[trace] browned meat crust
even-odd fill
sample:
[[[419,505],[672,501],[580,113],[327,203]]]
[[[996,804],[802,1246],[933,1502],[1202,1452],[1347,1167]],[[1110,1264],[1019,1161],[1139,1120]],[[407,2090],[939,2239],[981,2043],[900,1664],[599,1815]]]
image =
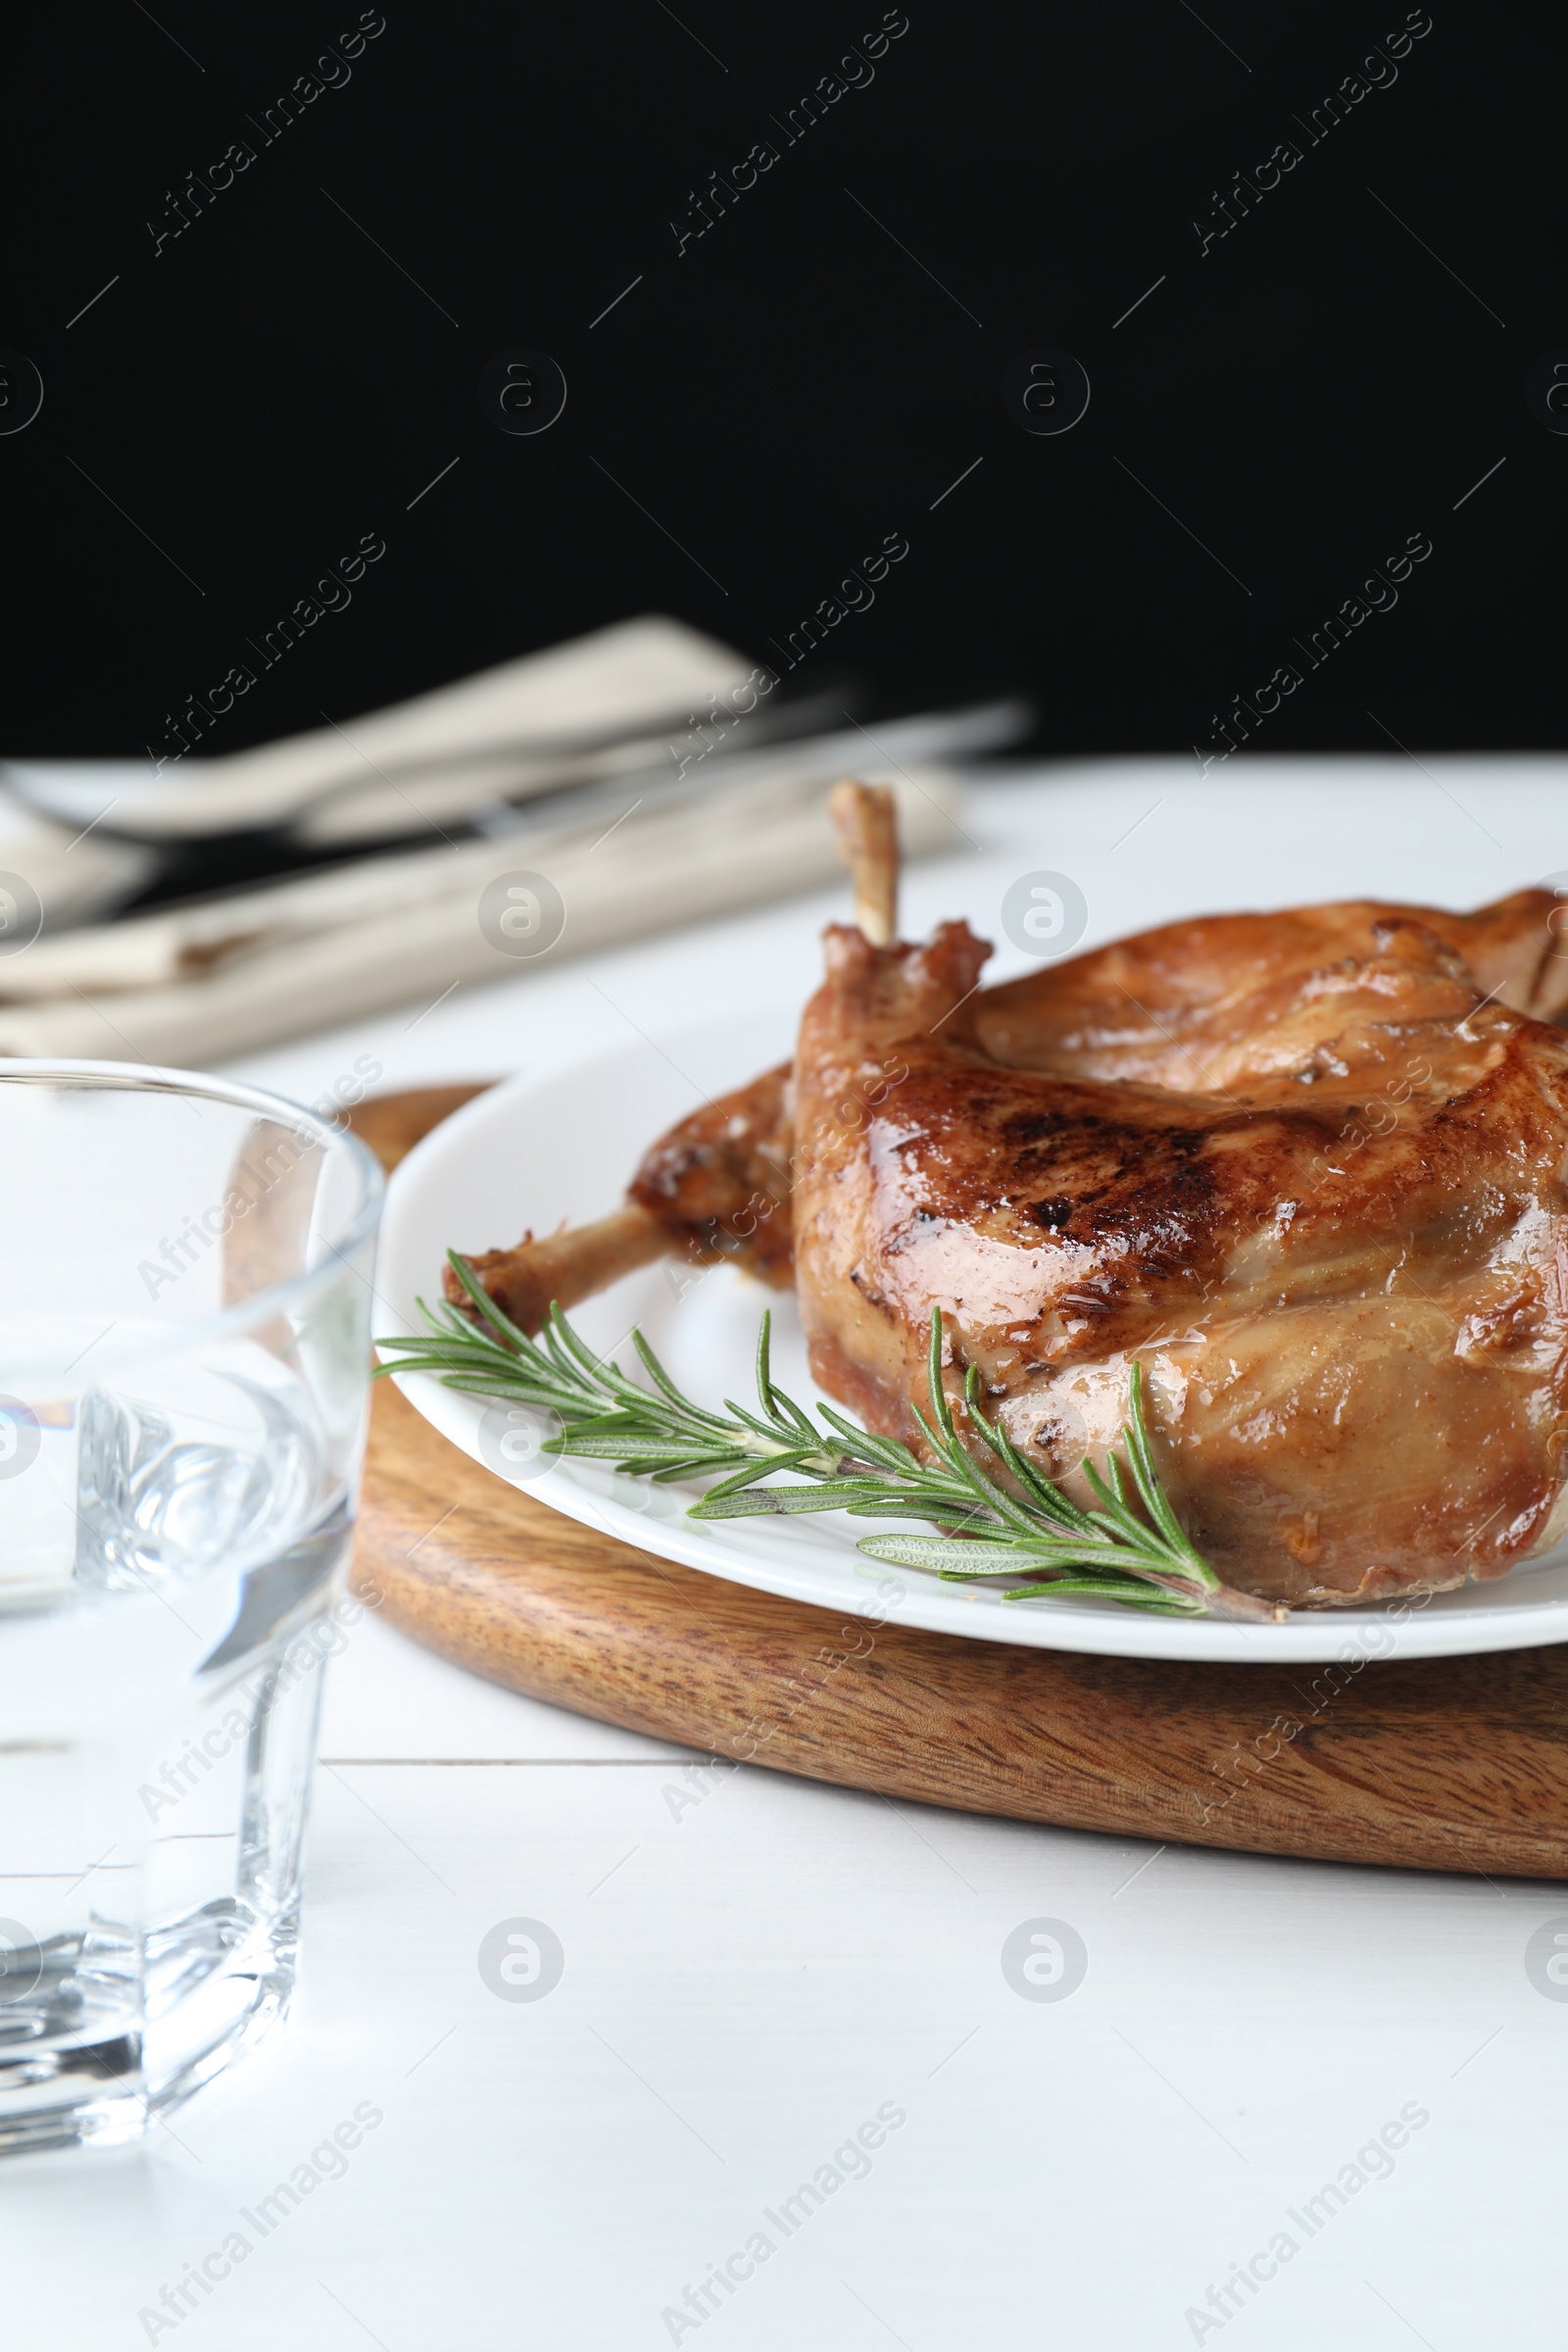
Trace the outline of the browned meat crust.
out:
[[[789,1091],[790,1063],[783,1063],[677,1124],[649,1148],[629,1188],[628,1198],[667,1226],[674,1246],[698,1260],[734,1259],[775,1287],[787,1287],[793,1276],[789,1204],[792,1183]]]
[[[1266,914],[1248,913],[1193,919],[1152,930],[982,992],[976,1016],[976,1036],[992,1058],[1022,1068],[1068,1068],[1085,1077],[1178,1086],[1214,1083],[1233,1052],[1246,1062],[1254,1031],[1297,1002],[1309,982],[1332,990],[1336,968],[1361,962],[1379,925],[1415,926],[1461,957],[1480,994],[1543,1020],[1555,1020],[1568,1004],[1568,942],[1548,926],[1564,906],[1548,890],[1524,890],[1471,914],[1375,902],[1326,904]]]
[[[805,1013],[796,1068],[798,1121],[816,1140],[794,1200],[798,1283],[816,1380],[881,1429],[908,1435],[935,1304],[954,1333],[954,1365],[978,1364],[994,1410],[1054,1476],[1114,1441],[1135,1352],[1147,1367],[1156,1457],[1178,1512],[1228,1584],[1274,1600],[1335,1602],[1502,1574],[1554,1529],[1568,1428],[1568,1039],[1484,994],[1447,941],[1406,909],[1333,909],[1334,961],[1282,972],[1267,956],[1209,961],[1209,999],[1170,1001],[1193,967],[1133,943],[964,1004],[985,950],[960,926],[943,926],[930,948],[872,950],[858,931],[828,932],[828,978]],[[1139,961],[1170,976],[1156,1013],[1148,969],[1136,975],[1152,1021],[1115,1037],[1084,1018]],[[835,1130],[831,1107],[893,1054],[908,1071],[862,1130]],[[1019,1003],[1035,992],[1037,1067],[1008,1066],[987,1045],[1021,1046]],[[1074,1008],[1053,1037],[1054,976]]]

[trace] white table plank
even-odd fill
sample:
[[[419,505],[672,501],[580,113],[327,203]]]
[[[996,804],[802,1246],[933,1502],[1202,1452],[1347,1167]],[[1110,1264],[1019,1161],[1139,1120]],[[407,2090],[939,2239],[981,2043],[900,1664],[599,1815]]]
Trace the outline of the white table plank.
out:
[[[1440,2352],[1486,2342],[1545,2346],[1561,2313],[1552,2237],[1564,2054],[1561,2013],[1526,1982],[1523,1941],[1559,1896],[1445,1881],[1169,1851],[1126,1885],[1148,1848],[936,1813],[743,1770],[674,1816],[675,1772],[552,1765],[517,1768],[361,1767],[323,1776],[315,1839],[307,1969],[291,2033],[133,2155],[14,2162],[5,2173],[7,2300],[19,2343],[68,2352],[148,2340],[136,2313],[237,2227],[254,2251],[179,2327],[156,2338],[242,2352],[268,2341],[331,2352],[373,2338],[391,2352],[523,2341],[571,2352],[710,2339],[754,2352],[903,2342],[913,2352],[1057,2341],[1138,2347],[1198,2341],[1183,2314],[1283,2229],[1300,2251],[1261,2291],[1250,2337],[1279,2348],[1399,2344],[1405,2320]],[[1058,2004],[1019,1999],[998,1960],[1009,1930],[1040,1914],[1069,1920],[1089,1948],[1086,1982]],[[485,1931],[515,1915],[546,1920],[565,1947],[563,1981],[536,2004],[498,2000],[475,1966]],[[242,2218],[365,2101],[383,2121],[266,2239]],[[1310,2237],[1289,2218],[1410,2104],[1431,2122]],[[882,2108],[906,2116],[881,2148],[787,2232],[771,2216]],[[661,2318],[760,2230],[774,2250],[698,2328]]]

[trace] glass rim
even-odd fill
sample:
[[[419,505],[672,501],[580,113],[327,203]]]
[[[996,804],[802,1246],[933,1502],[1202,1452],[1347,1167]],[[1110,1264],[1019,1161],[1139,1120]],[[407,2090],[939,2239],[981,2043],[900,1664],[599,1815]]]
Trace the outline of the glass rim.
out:
[[[0,1085],[74,1086],[110,1092],[193,1096],[270,1119],[297,1132],[304,1130],[322,1151],[342,1151],[359,1170],[360,1198],[342,1231],[314,1265],[301,1268],[240,1299],[183,1323],[172,1323],[155,1339],[140,1338],[124,1354],[131,1361],[211,1343],[299,1302],[319,1286],[343,1274],[354,1251],[374,1236],[384,1200],[387,1177],[378,1158],[357,1133],[288,1097],[237,1080],[152,1063],[76,1058],[0,1056]]]

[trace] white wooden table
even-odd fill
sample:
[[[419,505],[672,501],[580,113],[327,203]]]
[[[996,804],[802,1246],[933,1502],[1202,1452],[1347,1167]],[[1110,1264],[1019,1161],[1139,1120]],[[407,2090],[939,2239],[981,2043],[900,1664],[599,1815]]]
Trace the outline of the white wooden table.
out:
[[[210,2352],[465,2352],[483,2346],[619,2352],[700,2340],[705,2352],[935,2352],[1226,2345],[1547,2352],[1564,2344],[1560,2241],[1568,2012],[1526,1975],[1527,1939],[1568,1907],[1568,1889],[1229,1857],[922,1810],[746,1768],[721,1778],[673,1750],[491,1689],[366,1619],[331,1671],[299,1995],[287,2033],[135,2150],[24,2159],[0,2168],[0,2293],[5,2341],[34,2352],[106,2352],[152,2342]],[[1093,940],[1181,907],[1375,892],[1472,901],[1568,864],[1560,766],[1355,769],[1248,798],[1175,763],[1076,770],[986,789],[970,824],[983,848],[910,876],[906,928],[964,910],[984,929],[1008,879],[1035,866],[1068,870],[1090,895]],[[535,1066],[686,1017],[719,985],[732,1003],[805,993],[828,898],[576,962],[251,1058],[244,1074],[309,1099],[371,1054],[383,1088]],[[1067,1999],[1021,1998],[1001,1966],[1008,1934],[1039,1918],[1069,1922],[1087,1946],[1088,1975]],[[544,1999],[500,1998],[479,1973],[482,1939],[514,1919],[544,1921],[564,1947],[564,1974]],[[312,2185],[257,2229],[257,2207],[305,2166]],[[206,2260],[217,2278],[178,2319],[178,2282]]]

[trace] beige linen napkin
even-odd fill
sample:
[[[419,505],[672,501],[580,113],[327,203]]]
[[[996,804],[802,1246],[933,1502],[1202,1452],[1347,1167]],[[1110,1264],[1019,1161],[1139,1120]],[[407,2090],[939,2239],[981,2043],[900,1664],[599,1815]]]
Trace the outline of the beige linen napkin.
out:
[[[494,837],[372,858],[193,905],[39,939],[26,953],[0,962],[0,1053],[203,1064],[468,984],[513,978],[582,950],[600,948],[816,886],[840,873],[825,796],[845,764],[841,746],[788,748],[747,760],[743,778],[710,787],[660,785],[619,812],[600,791],[589,808],[525,814]],[[857,773],[895,785],[903,843],[910,856],[957,846],[957,780],[944,767],[855,763]],[[540,946],[563,914],[559,938]]]
[[[0,868],[18,868],[17,922],[41,908],[42,936],[0,944],[0,1054],[145,1059],[198,1065],[467,985],[519,975],[562,957],[809,888],[838,874],[826,791],[847,770],[897,785],[903,840],[909,855],[957,846],[957,780],[933,759],[1011,737],[1018,715],[1005,709],[832,737],[765,746],[776,682],[730,648],[657,613],[622,622],[351,721],[226,757],[174,762],[11,762],[3,772],[29,806],[0,796]],[[135,890],[154,842],[246,829],[284,831],[317,846],[412,832],[426,825],[426,843],[114,921],[85,921],[115,889]]]
[[[22,792],[74,832],[111,813],[114,829],[146,841],[291,827],[301,842],[322,848],[398,837],[494,805],[670,762],[665,740],[695,718],[718,746],[753,713],[769,713],[776,691],[766,668],[754,668],[740,654],[667,616],[653,614],[610,626],[370,713],[221,757],[224,712],[186,713],[183,755],[172,735],[164,760],[121,762],[9,762],[7,770]]]

